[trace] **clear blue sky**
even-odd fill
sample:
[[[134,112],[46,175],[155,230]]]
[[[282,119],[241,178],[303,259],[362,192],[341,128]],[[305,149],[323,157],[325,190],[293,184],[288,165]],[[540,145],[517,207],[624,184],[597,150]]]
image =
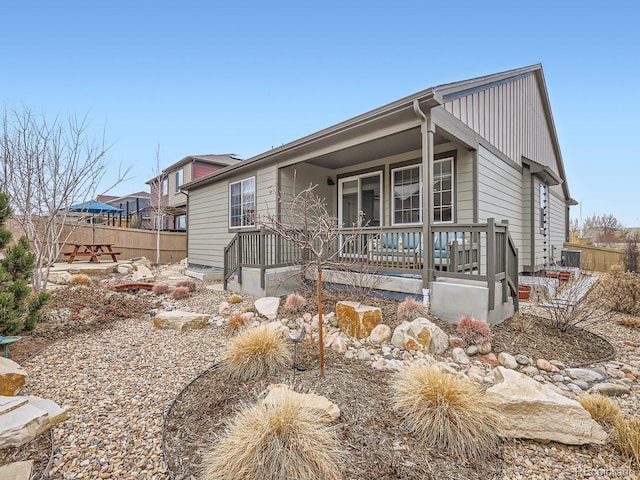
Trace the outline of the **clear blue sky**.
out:
[[[0,7],[0,101],[5,108],[27,108],[52,116],[87,115],[96,137],[104,130],[109,144],[110,177],[115,176],[120,165],[132,166],[131,179],[110,193],[123,194],[144,190],[155,169],[155,149],[159,143],[162,168],[190,154],[236,153],[244,159],[431,86],[542,62],[572,197],[582,203],[582,214],[613,213],[627,226],[640,226],[640,160],[637,150],[640,128],[640,4],[635,1],[440,2],[428,1],[259,1],[210,2],[200,1],[61,1],[5,0]],[[580,207],[573,207],[573,217],[580,217]]]

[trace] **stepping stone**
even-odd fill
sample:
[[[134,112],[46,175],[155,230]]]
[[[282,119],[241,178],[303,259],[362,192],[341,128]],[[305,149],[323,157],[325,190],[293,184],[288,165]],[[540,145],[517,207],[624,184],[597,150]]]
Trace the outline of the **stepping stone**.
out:
[[[5,480],[30,480],[33,463],[33,461],[23,461],[11,463],[0,467],[0,479]]]
[[[26,404],[0,416],[0,449],[8,447],[24,445],[49,428],[50,424],[47,412],[39,408]]]
[[[67,419],[67,412],[69,410],[65,407],[61,407],[54,401],[34,396],[27,396],[25,397],[16,397],[18,398],[27,400],[30,405],[47,412],[50,426],[60,423]]]
[[[154,317],[154,327],[161,329],[170,329],[183,331],[206,328],[211,315],[175,310],[171,311],[161,312]]]
[[[0,415],[2,415],[16,409],[17,408],[28,403],[28,399],[25,397],[0,396]]]

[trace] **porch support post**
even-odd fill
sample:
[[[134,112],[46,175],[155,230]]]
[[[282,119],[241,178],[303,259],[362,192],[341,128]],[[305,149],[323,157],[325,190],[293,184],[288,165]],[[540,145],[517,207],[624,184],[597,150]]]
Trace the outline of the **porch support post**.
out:
[[[422,274],[423,280],[423,288],[430,288],[430,283],[434,280],[433,259],[433,236],[432,232],[433,204],[432,192],[433,180],[434,142],[434,136],[435,128],[431,116],[431,109],[425,114],[420,108],[418,100],[414,100],[413,105],[414,111],[421,120],[422,166],[424,180],[423,181],[422,203],[423,215],[423,270]]]

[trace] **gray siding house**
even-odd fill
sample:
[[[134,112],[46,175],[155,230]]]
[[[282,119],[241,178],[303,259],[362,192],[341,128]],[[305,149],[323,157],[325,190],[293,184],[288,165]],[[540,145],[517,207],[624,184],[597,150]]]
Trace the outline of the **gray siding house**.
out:
[[[314,183],[317,195],[324,197],[328,208],[344,226],[366,222],[366,227],[360,231],[363,261],[375,263],[389,279],[382,288],[402,293],[429,296],[433,313],[453,321],[466,313],[497,323],[517,310],[518,274],[539,272],[559,257],[563,242],[568,238],[569,206],[575,203],[570,197],[542,68],[533,66],[433,87],[225,168],[183,185],[188,195],[188,263],[223,270],[228,289],[260,295],[276,293],[277,273],[289,262],[291,253],[256,225],[256,217],[278,211],[277,193],[294,194]]]

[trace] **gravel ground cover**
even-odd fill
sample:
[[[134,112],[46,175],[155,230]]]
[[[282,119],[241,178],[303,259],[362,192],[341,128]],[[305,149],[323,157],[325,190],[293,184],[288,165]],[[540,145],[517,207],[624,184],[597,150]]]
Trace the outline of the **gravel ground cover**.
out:
[[[155,329],[150,316],[137,320],[133,319],[117,321],[110,328],[95,332],[82,333],[56,342],[43,350],[24,364],[31,378],[21,393],[43,396],[69,408],[68,420],[54,428],[55,453],[50,478],[67,480],[104,478],[125,479],[167,479],[161,447],[163,415],[174,398],[187,383],[215,362],[216,356],[224,340],[218,328],[183,332]],[[201,309],[227,297],[227,293],[205,291],[194,303],[193,309]]]
[[[106,478],[131,479],[167,479],[161,447],[163,416],[178,392],[196,376],[215,363],[219,350],[226,340],[224,329],[215,327],[189,332],[179,332],[155,329],[149,316],[139,319],[121,320],[102,330],[83,333],[59,340],[24,363],[31,378],[22,393],[44,396],[70,408],[68,420],[54,428],[55,450],[51,479],[83,479]],[[508,441],[503,448],[502,479],[638,479],[637,471],[622,463],[611,447],[569,447],[554,443],[546,444],[524,441]],[[602,364],[625,364],[640,366],[640,344],[640,330],[617,325],[614,318],[588,328],[610,339],[617,349],[616,358]],[[197,294],[187,301],[176,303],[176,307],[204,313],[214,313],[220,302],[228,299],[230,293],[206,289],[199,285]],[[626,414],[640,415],[640,392],[634,387],[631,395],[616,400]],[[252,305],[254,299],[246,297],[239,308]]]

